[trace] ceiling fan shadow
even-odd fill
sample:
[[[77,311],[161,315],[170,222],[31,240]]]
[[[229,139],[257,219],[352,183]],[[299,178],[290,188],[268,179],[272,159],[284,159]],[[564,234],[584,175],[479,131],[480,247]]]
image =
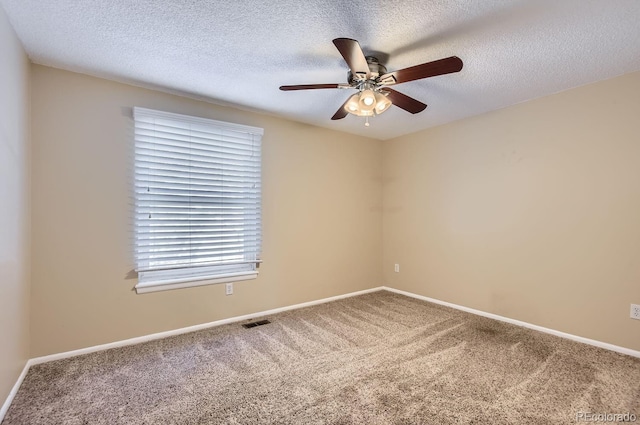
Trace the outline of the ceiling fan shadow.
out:
[[[526,16],[528,20],[545,13],[539,2],[531,2],[527,0],[519,2],[510,2],[501,9],[497,10],[493,7],[486,7],[485,12],[465,19],[452,19],[451,21],[455,23],[439,31],[429,33],[421,38],[399,47],[389,52],[388,57],[390,58],[426,48],[445,42],[449,44],[458,39],[468,39],[470,34],[480,33],[484,33],[484,30],[494,28],[499,21],[501,30],[504,31],[504,25],[510,25],[521,26],[522,22],[521,17]]]

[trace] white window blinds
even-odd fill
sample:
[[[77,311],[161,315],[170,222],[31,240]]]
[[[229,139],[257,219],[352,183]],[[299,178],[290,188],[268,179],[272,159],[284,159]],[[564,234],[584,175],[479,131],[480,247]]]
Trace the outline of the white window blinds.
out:
[[[136,269],[139,275],[138,292],[173,288],[253,278],[257,275],[256,265],[260,261],[261,239],[261,147],[262,129],[135,107],[134,111],[135,131],[135,239]]]

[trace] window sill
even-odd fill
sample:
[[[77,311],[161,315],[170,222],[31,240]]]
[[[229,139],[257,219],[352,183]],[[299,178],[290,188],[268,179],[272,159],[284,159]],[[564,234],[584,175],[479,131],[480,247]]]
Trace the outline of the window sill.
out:
[[[222,276],[211,278],[200,278],[197,280],[192,280],[181,282],[149,281],[136,284],[135,289],[138,295],[139,294],[186,288],[232,282],[239,281],[256,279],[258,274],[257,270],[250,272],[246,272],[229,274]]]

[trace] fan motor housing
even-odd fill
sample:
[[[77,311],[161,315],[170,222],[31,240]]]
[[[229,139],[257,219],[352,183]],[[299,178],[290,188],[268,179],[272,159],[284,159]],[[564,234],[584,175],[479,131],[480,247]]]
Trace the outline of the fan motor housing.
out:
[[[374,80],[380,76],[386,74],[387,70],[385,66],[381,64],[377,58],[372,56],[366,56],[366,58],[370,73],[371,74],[370,79]],[[354,77],[350,69],[348,72],[348,84],[352,85],[356,85],[360,81],[354,78]]]

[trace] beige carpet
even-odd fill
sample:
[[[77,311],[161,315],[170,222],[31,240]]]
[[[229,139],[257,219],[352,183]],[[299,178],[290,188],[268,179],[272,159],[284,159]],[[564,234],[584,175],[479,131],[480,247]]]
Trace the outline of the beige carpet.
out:
[[[91,354],[31,367],[2,425],[49,424],[450,424],[575,424],[579,413],[633,413],[640,417],[640,360],[619,354],[383,291],[267,317],[273,323],[249,329],[233,324],[148,343]]]

